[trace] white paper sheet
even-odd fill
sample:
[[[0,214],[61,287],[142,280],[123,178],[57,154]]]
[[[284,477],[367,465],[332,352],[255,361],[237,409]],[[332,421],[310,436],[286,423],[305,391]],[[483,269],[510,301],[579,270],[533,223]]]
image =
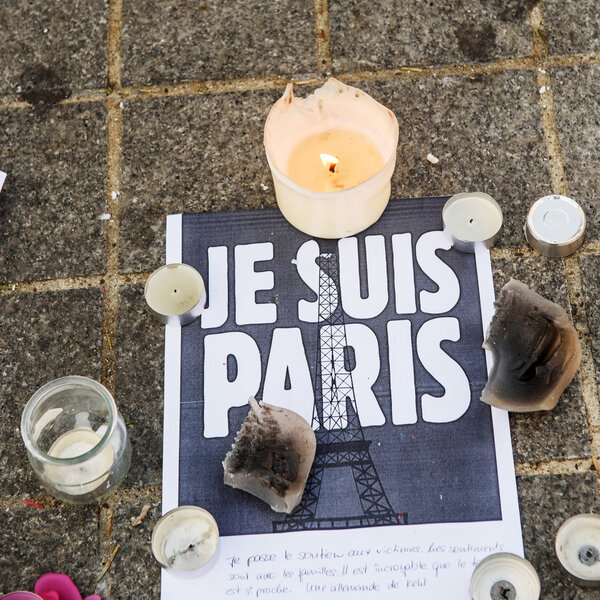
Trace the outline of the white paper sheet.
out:
[[[396,598],[469,600],[469,581],[475,565],[489,554],[502,551],[523,555],[523,549],[508,417],[506,412],[491,408],[502,519],[494,521],[425,524],[333,530],[222,536],[217,553],[207,565],[195,572],[180,572],[162,569],[162,600],[190,600],[208,598],[260,598],[295,599],[339,597],[389,599]],[[165,341],[165,414],[163,480],[163,513],[178,506],[181,355],[181,330],[177,327],[167,327]],[[485,331],[493,314],[494,293],[489,252],[481,251],[476,256],[476,274],[478,281],[482,320],[481,327]],[[180,214],[167,217],[167,262],[181,262],[182,219]],[[489,373],[490,355],[486,359]]]

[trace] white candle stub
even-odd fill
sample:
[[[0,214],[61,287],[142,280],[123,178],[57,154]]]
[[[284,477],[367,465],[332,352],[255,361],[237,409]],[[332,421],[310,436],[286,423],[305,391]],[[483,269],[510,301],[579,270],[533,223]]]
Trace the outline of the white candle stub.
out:
[[[152,536],[152,548],[155,558],[163,567],[179,570],[191,570],[200,568],[213,556],[218,546],[219,534],[217,523],[210,513],[200,507],[192,506],[181,506],[165,514],[155,525]]]
[[[206,294],[203,280],[199,272],[189,265],[179,263],[165,265],[152,273],[147,280],[144,293],[146,301],[154,314],[162,323],[184,325],[193,321],[202,313],[206,300]]]
[[[71,465],[66,463],[61,465],[47,464],[46,473],[49,479],[53,481],[55,486],[72,495],[82,495],[92,491],[104,483],[109,476],[109,471],[114,463],[114,451],[110,445],[106,445],[98,454],[93,455],[88,459]],[[102,437],[95,432],[89,429],[78,428],[67,432],[60,436],[52,445],[47,454],[53,458],[66,459],[78,458],[89,452],[101,442]]]
[[[488,194],[477,192],[475,193],[462,193],[451,197],[444,206],[442,213],[444,229],[450,236],[454,247],[465,252],[475,252],[479,247],[490,248],[496,240],[503,222],[502,210],[496,201]]]
[[[488,556],[481,561],[473,572],[470,584],[470,592],[473,600],[539,600],[541,588],[539,577],[533,566],[523,558],[511,553],[497,553]]]
[[[600,587],[600,516],[595,514],[580,514],[565,521],[558,531],[555,542],[555,551],[561,567],[566,574],[578,584],[585,587]]]

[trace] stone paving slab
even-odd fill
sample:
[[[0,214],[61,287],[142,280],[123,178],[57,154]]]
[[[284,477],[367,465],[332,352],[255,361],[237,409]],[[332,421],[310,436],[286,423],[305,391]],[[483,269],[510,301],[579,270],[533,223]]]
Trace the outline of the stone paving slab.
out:
[[[43,101],[56,101],[69,96],[75,91],[87,88],[106,88],[106,47],[108,16],[108,0],[87,0],[83,2],[49,2],[42,0],[3,0],[0,4],[0,33],[2,41],[2,66],[0,70],[0,94],[16,94],[34,104]]]
[[[151,485],[160,485],[162,481],[162,453],[164,357],[164,326],[150,314],[143,295],[143,286],[126,286],[120,289],[116,379],[115,386],[115,397],[124,420],[128,425],[128,433],[132,446],[132,465],[123,485],[127,487]]]
[[[561,145],[569,195],[581,205],[587,216],[586,241],[596,240],[600,238],[600,117],[600,65],[595,66],[552,69],[551,74]]]
[[[0,198],[0,242],[2,249],[0,256],[0,283],[103,273],[105,266],[105,222],[98,219],[105,211],[106,145],[106,112],[103,103],[93,103],[7,110],[0,112],[0,169],[8,173]]]
[[[355,86],[363,89],[392,110],[398,118],[400,131],[396,170],[392,179],[392,197],[409,197],[448,195],[465,191],[483,191],[494,197],[503,208],[504,222],[496,247],[524,246],[523,225],[530,205],[540,196],[550,192],[547,169],[547,161],[535,73],[527,71],[512,71],[496,75],[454,76],[375,82],[357,82]],[[428,152],[439,158],[439,164],[432,164],[426,159]]]
[[[536,4],[535,0],[520,1],[516,0],[487,2],[483,0],[470,1],[467,8],[462,0],[434,0],[426,2],[415,0],[392,2],[385,0],[331,0],[329,4],[329,19],[334,73],[357,70],[392,69],[407,65],[437,65],[451,63],[483,63],[509,56],[529,56],[531,52],[531,35],[528,22],[529,10]]]
[[[8,468],[2,471],[2,495],[39,494],[41,489],[36,479],[30,476],[31,468],[26,457],[20,433],[20,421],[23,408],[34,392],[47,382],[66,375],[80,375],[98,379],[101,338],[101,290],[97,288],[41,293],[24,293],[0,297],[0,311],[3,334],[0,338],[0,437],[9,448],[0,454],[0,459]]]
[[[152,270],[164,263],[164,216],[171,213],[275,207],[272,182],[263,147],[264,120],[272,104],[282,93],[277,91],[237,93],[194,97],[155,99],[144,102],[126,102],[124,110],[120,258],[123,271]]]
[[[518,477],[517,479],[525,552],[525,557],[533,564],[542,582],[542,592],[540,598],[544,600],[594,600],[598,598],[598,591],[580,588],[570,581],[560,570],[554,551],[554,542],[557,531],[565,520],[580,513],[591,512],[597,508],[597,474],[593,472],[579,474]]]
[[[0,445],[0,472],[3,478],[2,487],[2,496],[5,497],[19,498],[30,501],[35,501],[45,494],[46,492],[35,475],[28,460],[26,451],[20,436],[15,434],[11,439]]]
[[[584,287],[589,329],[591,337],[592,349],[598,381],[600,381],[600,304],[598,300],[600,297],[600,256],[596,255],[583,255],[580,260]]]
[[[137,590],[141,597],[151,599],[158,599],[160,595],[160,568],[153,556],[150,544],[152,530],[154,525],[161,515],[161,504],[157,502],[151,504],[151,509],[146,518],[141,524],[135,527],[131,527],[131,518],[140,515],[144,503],[120,504],[114,508],[113,535],[114,544],[120,544],[120,549],[112,564],[110,573],[111,581],[111,597],[115,599],[130,599],[132,590]]]
[[[67,573],[85,595],[93,593],[95,580],[101,568],[98,552],[98,524],[96,507],[79,507],[63,505],[57,508],[40,509],[34,506],[23,505],[20,509],[0,511],[0,596],[11,591],[22,590],[33,591],[35,582],[42,574],[50,572]]]
[[[279,75],[288,77],[300,73],[314,73],[317,69],[313,3],[284,0],[266,3],[253,0],[242,2],[200,2],[193,0],[175,0],[168,2],[147,2],[140,0],[124,1],[123,24],[123,85],[134,85],[176,81]]]
[[[586,457],[590,455],[589,434],[579,375],[577,375],[562,395],[557,405],[553,410],[530,413],[510,413],[510,420],[513,451],[517,462]],[[520,280],[536,292],[548,299],[559,304],[569,312],[564,266],[561,260],[538,256],[519,259],[494,259],[493,270],[495,290],[497,297],[504,284],[512,278]]]
[[[542,5],[544,20],[545,31],[548,42],[548,50],[551,55],[596,52],[600,51],[600,21],[598,17],[598,4],[596,0],[579,0],[575,2],[566,2],[562,0],[543,0]]]

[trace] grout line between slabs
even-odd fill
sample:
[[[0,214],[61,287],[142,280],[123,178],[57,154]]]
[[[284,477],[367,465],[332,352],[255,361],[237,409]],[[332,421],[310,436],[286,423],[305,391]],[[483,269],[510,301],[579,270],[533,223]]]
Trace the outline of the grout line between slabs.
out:
[[[529,247],[521,246],[519,247],[508,247],[500,248],[492,247],[490,250],[492,260],[520,259],[521,258],[537,256],[539,254]]]
[[[158,503],[162,502],[162,485],[154,485],[137,488],[120,488],[116,490],[114,494],[109,497],[109,503],[113,506],[120,504],[153,503]]]
[[[105,293],[106,275],[90,275],[75,277],[50,279],[46,280],[20,281],[5,283],[1,285],[9,289],[0,289],[0,297],[26,293],[40,293],[60,291],[67,291],[80,289],[101,288]],[[537,252],[528,247],[506,247],[504,248],[491,248],[491,255],[493,260],[505,260],[525,258],[539,256]],[[147,279],[152,271],[141,272],[121,273],[112,276],[113,284],[116,280],[118,287],[132,285],[145,285]],[[582,251],[587,256],[600,256],[600,247],[597,243],[591,242],[589,247],[585,247]]]
[[[4,283],[0,282],[4,289],[0,289],[0,296],[22,293],[38,293],[67,290],[86,289],[97,287],[105,291],[106,275],[88,275],[84,276],[59,278],[44,280],[20,281]],[[152,271],[144,272],[120,273],[112,275],[112,280],[117,280],[119,286],[144,284]]]
[[[592,457],[600,456],[600,405],[590,333],[589,329],[579,254],[561,259],[565,270],[566,290],[573,320],[581,342],[582,358],[579,371],[583,401],[585,407]],[[564,168],[558,121],[553,93],[551,74],[548,65],[548,45],[544,30],[544,22],[541,2],[532,9],[530,16],[530,24],[535,55],[539,62],[537,77],[545,139],[549,161],[548,168],[553,193],[568,195],[568,184]],[[600,478],[597,476],[597,489],[600,494]]]
[[[81,289],[100,288],[106,291],[106,275],[89,275],[85,276],[26,281],[0,282],[2,286],[10,289],[0,289],[0,297],[24,293],[40,293],[58,291],[65,291]],[[530,247],[519,247],[491,248],[491,255],[493,260],[501,260],[516,259],[539,256],[539,254]],[[120,273],[111,276],[113,284],[119,287],[131,285],[144,285],[152,271]],[[592,241],[580,251],[587,256],[600,255],[600,243]]]
[[[107,61],[107,70],[106,75],[107,85],[109,89],[121,90],[121,80],[122,60],[121,56],[122,44],[122,20],[123,4],[122,0],[109,0],[108,15]]]
[[[122,155],[121,145],[122,140],[123,117],[120,99],[111,93],[106,99],[107,129],[106,170],[106,213],[110,214],[110,218],[106,222],[106,271],[102,311],[101,382],[114,394],[116,363],[116,355],[114,343],[116,343],[118,322],[119,262],[120,194]],[[110,0],[108,13],[107,62],[106,80],[109,88],[118,92],[121,86],[121,61],[122,15],[123,7],[122,0]]]
[[[588,456],[583,458],[569,459],[558,459],[539,461],[532,461],[515,464],[516,477],[523,477],[545,475],[567,475],[595,471],[595,466],[593,460]]]
[[[108,88],[104,90],[93,89],[81,90],[58,104],[76,104],[88,102],[105,102],[109,96],[122,100],[142,100],[150,98],[188,96],[264,90],[284,88],[287,84],[292,82],[296,85],[315,85],[322,82],[324,78],[313,74],[299,74],[290,78],[281,76],[267,77],[253,76],[229,79],[180,82],[162,82],[158,84],[120,87],[121,61],[116,59],[108,61],[107,72]],[[345,82],[385,80],[409,78],[438,77],[449,75],[464,76],[482,74],[491,74],[514,70],[532,70],[541,67],[568,67],[600,64],[600,53],[586,53],[588,54],[507,58],[483,64],[452,64],[437,66],[403,66],[393,69],[370,71],[359,71],[335,74],[337,78]],[[328,20],[328,16],[320,8],[315,10],[315,26],[318,34],[316,51],[319,65],[323,59],[329,67],[325,69],[326,74],[331,72],[331,58],[329,28],[325,29],[324,25]],[[20,101],[16,95],[0,95],[0,110],[23,109],[32,107],[26,102]],[[120,48],[120,30],[119,39],[109,41],[109,49]],[[315,7],[326,6],[326,0],[314,0]],[[112,5],[121,4],[119,0],[111,4],[111,13],[116,10]],[[110,32],[115,28],[111,19]],[[543,43],[537,39],[537,44]]]
[[[99,576],[102,569],[111,555],[113,549],[112,532],[113,528],[114,512],[113,508],[109,504],[104,504],[99,506],[98,517],[99,549],[99,561],[98,572],[94,575]],[[110,572],[107,572],[96,585],[95,592],[99,594],[104,598],[111,599],[112,578]]]
[[[160,485],[148,485],[150,486],[125,488],[121,487],[116,490],[102,502],[101,506],[105,504],[110,507],[113,507],[120,504],[141,503],[157,503],[162,501],[162,489]],[[23,504],[23,501],[29,501],[37,503],[49,510],[64,507],[72,508],[73,505],[66,504],[50,495],[40,486],[38,494],[24,493],[22,497],[18,498],[14,497],[0,497],[0,511],[33,510],[41,510],[37,507]]]
[[[544,31],[543,16],[540,4],[533,8],[530,17],[530,25],[537,67],[536,71],[538,88],[548,160],[548,172],[553,192],[566,194],[566,184],[561,147],[550,73],[544,66],[548,51],[546,38],[541,35]]]
[[[106,271],[103,301],[101,379],[103,384],[114,394],[116,362],[115,344],[117,336],[119,279],[118,275],[119,263],[120,188],[121,172],[121,161],[122,113],[119,100],[109,97],[107,109],[107,165],[106,188],[106,212],[112,216],[106,223]]]
[[[315,29],[316,47],[318,72],[330,74],[332,71],[332,62],[328,8],[328,0],[314,0],[315,24]]]
[[[563,67],[584,66],[600,64],[600,52],[591,52],[587,53],[566,55],[550,55],[545,58],[546,65],[552,67]]]
[[[101,381],[110,392],[115,396],[116,362],[116,349],[118,325],[119,267],[120,192],[121,182],[123,114],[121,100],[111,93],[106,99],[107,137],[106,160],[106,213],[111,215],[106,224],[106,270],[102,309],[101,374]],[[122,0],[109,0],[108,14],[107,59],[106,81],[108,89],[120,91],[121,86],[121,75],[122,17],[123,5]],[[108,502],[99,507],[99,551],[103,562],[108,560],[113,550],[113,528],[114,510]],[[112,598],[112,573],[106,573],[97,584],[97,590],[108,600]]]

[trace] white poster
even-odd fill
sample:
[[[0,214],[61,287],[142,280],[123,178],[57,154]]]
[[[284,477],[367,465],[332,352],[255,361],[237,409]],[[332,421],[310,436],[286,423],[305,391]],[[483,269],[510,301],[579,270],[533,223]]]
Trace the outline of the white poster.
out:
[[[184,262],[201,271],[207,286],[208,304],[200,319],[186,327],[166,327],[163,513],[186,503],[201,506],[213,514],[222,533],[217,553],[202,569],[186,573],[162,570],[162,599],[350,597],[469,600],[469,581],[475,565],[489,554],[502,551],[523,554],[516,487],[507,414],[479,401],[490,364],[481,344],[493,311],[493,286],[489,253],[465,254],[453,249],[441,230],[442,197],[392,201],[379,221],[363,233],[341,240],[312,239],[291,227],[276,210],[172,215],[167,219],[167,263]],[[297,411],[312,425],[317,439],[317,453],[301,504],[289,515],[274,512],[258,498],[224,485],[222,462],[248,412],[248,396]]]

